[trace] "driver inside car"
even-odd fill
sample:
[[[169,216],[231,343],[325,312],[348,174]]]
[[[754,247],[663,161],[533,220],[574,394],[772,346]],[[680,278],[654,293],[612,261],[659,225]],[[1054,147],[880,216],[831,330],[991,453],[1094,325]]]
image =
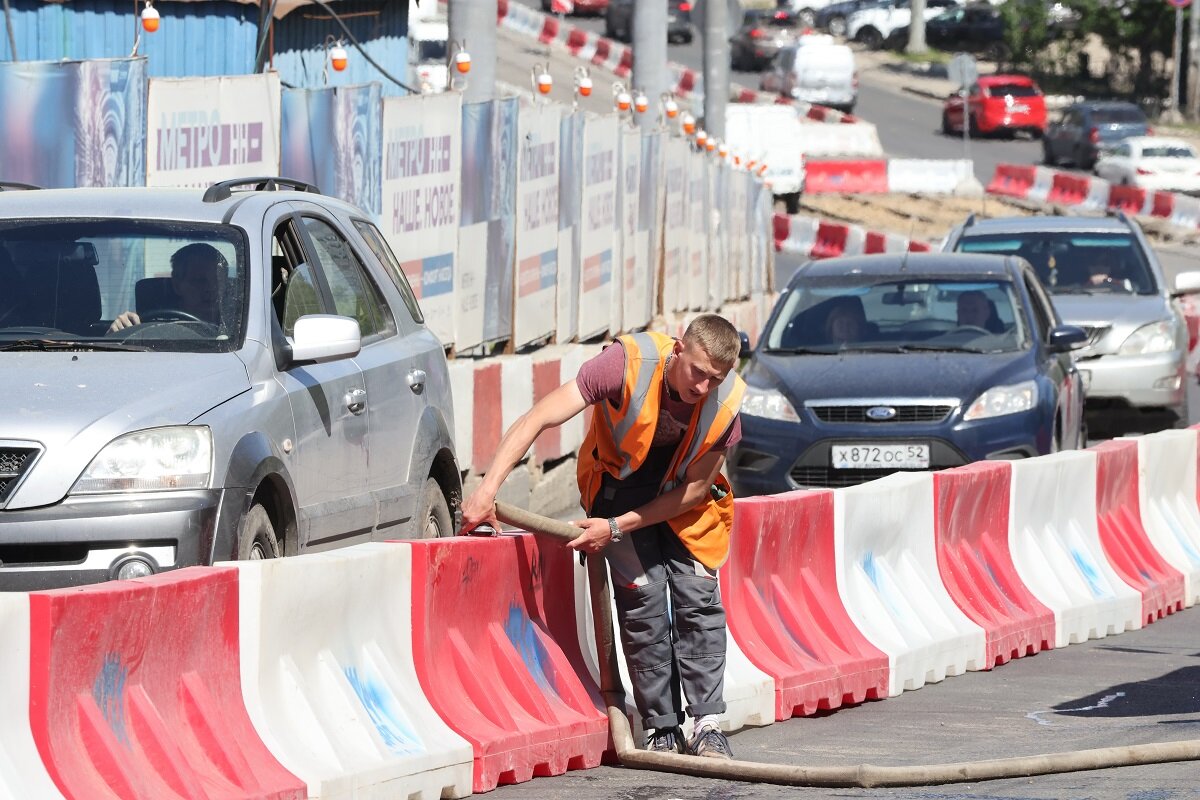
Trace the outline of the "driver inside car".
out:
[[[171,287],[175,296],[171,306],[162,311],[178,311],[204,322],[218,324],[222,289],[227,269],[227,261],[214,246],[204,243],[193,243],[180,248],[171,257]],[[141,324],[142,320],[136,311],[125,311],[117,316],[107,330],[110,334]]]

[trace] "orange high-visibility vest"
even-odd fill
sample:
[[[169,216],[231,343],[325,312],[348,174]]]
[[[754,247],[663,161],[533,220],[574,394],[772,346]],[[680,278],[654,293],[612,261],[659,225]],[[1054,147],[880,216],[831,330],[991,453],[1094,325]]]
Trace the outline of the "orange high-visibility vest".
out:
[[[625,378],[620,406],[615,410],[607,400],[594,406],[590,425],[577,461],[577,479],[584,508],[591,508],[606,473],[622,481],[643,465],[651,447],[660,412],[666,358],[673,350],[675,339],[653,331],[618,337],[625,351]],[[706,454],[729,428],[740,406],[745,389],[743,380],[732,370],[722,383],[697,405],[665,477],[659,493],[665,493],[684,483],[689,466]],[[733,518],[733,495],[725,476],[718,474],[715,485],[726,494],[718,499],[711,492],[702,502],[667,521],[694,557],[709,568],[717,568],[727,559]]]

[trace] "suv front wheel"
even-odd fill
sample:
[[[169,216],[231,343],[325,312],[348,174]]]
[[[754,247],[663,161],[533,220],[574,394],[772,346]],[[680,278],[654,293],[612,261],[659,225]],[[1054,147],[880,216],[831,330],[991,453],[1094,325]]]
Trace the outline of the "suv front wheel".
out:
[[[414,534],[417,538],[428,539],[453,536],[455,533],[449,507],[441,488],[435,479],[431,477],[426,480],[419,507],[421,512],[417,515]]]
[[[255,503],[243,518],[239,527],[238,546],[238,560],[260,560],[280,557],[279,545],[273,525],[267,512],[261,504]]]

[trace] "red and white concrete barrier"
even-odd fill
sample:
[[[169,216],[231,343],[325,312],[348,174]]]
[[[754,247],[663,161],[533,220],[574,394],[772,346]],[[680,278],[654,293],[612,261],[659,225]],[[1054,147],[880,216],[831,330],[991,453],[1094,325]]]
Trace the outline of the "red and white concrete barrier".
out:
[[[931,247],[926,243],[909,239],[897,234],[865,230],[855,225],[803,215],[791,215],[775,214],[774,221],[775,249],[779,251],[815,258],[910,251],[927,251]]]

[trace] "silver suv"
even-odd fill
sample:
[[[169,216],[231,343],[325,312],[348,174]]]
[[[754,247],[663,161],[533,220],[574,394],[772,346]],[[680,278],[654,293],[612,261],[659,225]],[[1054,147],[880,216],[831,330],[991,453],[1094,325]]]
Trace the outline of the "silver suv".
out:
[[[1017,255],[1029,262],[1049,292],[1064,323],[1084,328],[1089,337],[1086,345],[1074,352],[1087,397],[1087,415],[1090,433],[1106,435],[1126,430],[1146,430],[1187,424],[1186,359],[1188,337],[1185,322],[1174,297],[1185,291],[1195,291],[1197,273],[1184,273],[1176,277],[1177,291],[1169,289],[1159,262],[1139,226],[1123,214],[1101,217],[1036,216],[975,221],[973,217],[950,232],[943,249],[947,251]]]
[[[298,182],[262,178],[216,184],[207,190],[95,189],[0,191],[0,521],[0,589],[29,589],[137,577],[168,569],[229,559],[265,558],[375,539],[452,534],[462,486],[452,441],[453,411],[444,348],[427,327],[400,265],[367,213]]]

